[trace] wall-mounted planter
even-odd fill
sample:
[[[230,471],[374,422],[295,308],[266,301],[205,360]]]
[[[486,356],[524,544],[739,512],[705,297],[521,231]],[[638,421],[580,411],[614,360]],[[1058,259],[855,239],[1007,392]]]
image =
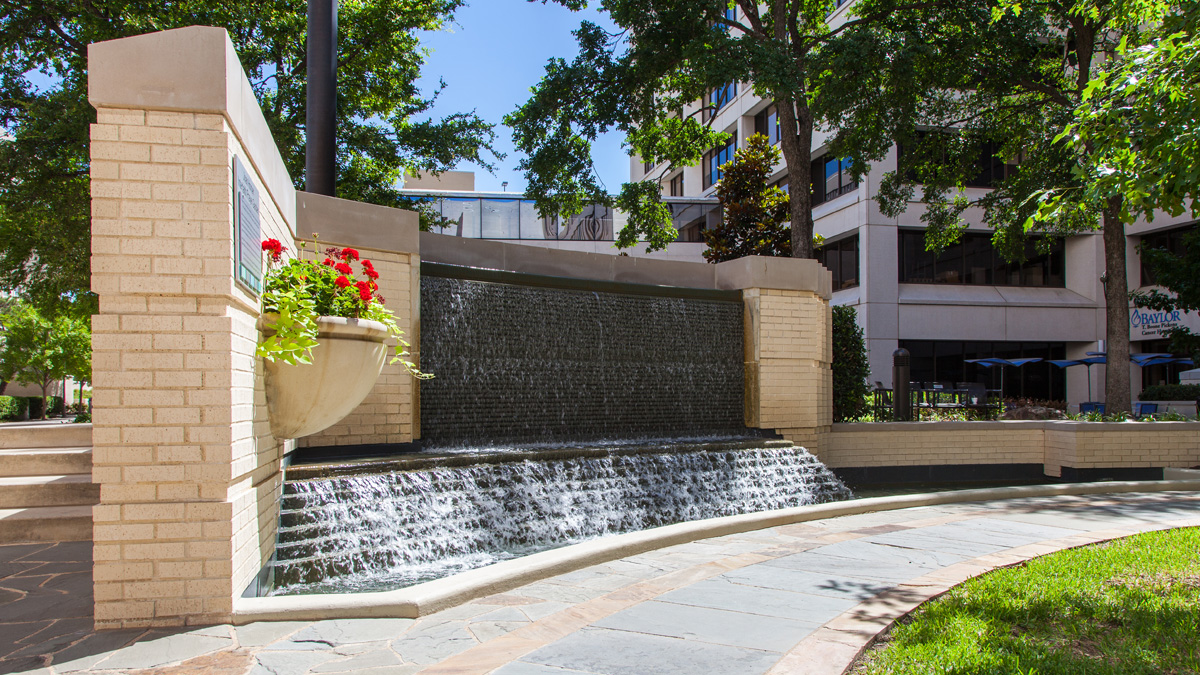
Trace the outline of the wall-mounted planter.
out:
[[[388,347],[384,341],[388,334],[384,325],[374,321],[336,317],[318,317],[318,344],[312,351],[312,363],[293,365],[280,362],[265,361],[265,388],[272,434],[278,438],[299,438],[319,432],[337,423],[357,407],[371,391],[382,370]],[[264,316],[259,319],[259,330],[271,334],[271,316]]]

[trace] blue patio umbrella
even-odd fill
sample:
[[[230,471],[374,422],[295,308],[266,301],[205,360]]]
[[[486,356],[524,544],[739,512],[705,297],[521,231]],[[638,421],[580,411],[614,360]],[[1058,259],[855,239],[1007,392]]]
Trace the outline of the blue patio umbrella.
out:
[[[1092,384],[1090,373],[1091,365],[1102,364],[1106,363],[1106,355],[1088,352],[1091,356],[1085,359],[1063,360],[1051,360],[1048,362],[1063,369],[1077,365],[1084,365],[1087,367],[1088,387],[1088,401],[1092,401]]]
[[[1042,358],[1031,358],[1005,359],[993,357],[979,359],[968,359],[964,361],[967,363],[974,363],[989,368],[996,367],[1000,367],[1001,379],[1000,394],[1002,399],[1004,395],[1004,367],[1009,366],[1021,367],[1028,364],[1042,361]]]

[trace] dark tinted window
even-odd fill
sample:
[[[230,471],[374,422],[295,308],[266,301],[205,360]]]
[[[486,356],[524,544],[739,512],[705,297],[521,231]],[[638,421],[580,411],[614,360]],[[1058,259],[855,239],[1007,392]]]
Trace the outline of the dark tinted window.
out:
[[[1065,371],[1045,361],[1052,359],[1065,359],[1065,343],[1019,342],[900,340],[899,347],[909,350],[911,357],[911,380],[927,388],[937,384],[954,389],[960,383],[982,383],[989,389],[1001,389],[1000,367],[987,367],[965,362],[970,359],[993,358],[1015,359],[1020,358],[1043,358],[1042,362],[1016,367],[1004,366],[1003,391],[1006,398],[1028,398],[1040,400],[1066,401],[1066,384]]]
[[[837,290],[859,286],[859,235],[855,235],[831,242],[826,243],[816,251],[817,260],[831,272],[833,290]]]
[[[1034,241],[1027,242],[1024,262],[1008,262],[992,247],[991,234],[964,232],[958,242],[948,247],[937,255],[925,249],[925,232],[921,230],[899,230],[899,281],[906,283],[929,283],[1045,287],[1065,287],[1065,246],[1063,240],[1056,238],[1047,254],[1039,251]]]
[[[1155,248],[1164,249],[1176,256],[1182,257],[1185,252],[1184,236],[1198,226],[1192,225],[1179,228],[1145,235],[1141,239],[1141,248]],[[1153,285],[1157,282],[1152,271],[1147,265],[1141,264],[1141,286]]]

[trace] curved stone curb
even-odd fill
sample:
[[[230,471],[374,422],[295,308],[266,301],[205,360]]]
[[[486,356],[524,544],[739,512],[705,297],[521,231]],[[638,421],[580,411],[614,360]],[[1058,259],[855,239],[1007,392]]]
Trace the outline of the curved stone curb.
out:
[[[1133,481],[1005,487],[871,498],[806,506],[688,522],[602,538],[510,560],[444,578],[393,591],[347,594],[321,594],[237,599],[234,603],[232,623],[239,625],[259,621],[285,621],[349,618],[415,618],[540,580],[652,550],[705,539],[809,521],[873,512],[955,503],[1058,496],[1134,492],[1200,491],[1200,480],[1173,481]]]
[[[899,619],[968,580],[993,571],[1064,550],[1144,533],[1184,527],[1200,527],[1200,519],[1185,519],[1175,521],[1123,527],[1083,533],[1027,545],[957,563],[901,584],[851,608],[822,626],[797,644],[769,671],[766,675],[842,675],[848,672],[863,653]]]

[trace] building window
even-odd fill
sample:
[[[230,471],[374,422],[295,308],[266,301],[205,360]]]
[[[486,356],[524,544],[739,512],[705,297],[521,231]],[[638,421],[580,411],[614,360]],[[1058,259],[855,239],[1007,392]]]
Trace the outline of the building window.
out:
[[[1198,225],[1189,225],[1169,230],[1145,235],[1141,239],[1141,248],[1157,248],[1166,250],[1173,255],[1182,259],[1186,251],[1184,237],[1190,232],[1196,229]],[[1157,284],[1153,272],[1147,265],[1141,263],[1141,286],[1148,286]]]
[[[1066,383],[1065,370],[1046,362],[1051,359],[1066,359],[1065,343],[1041,342],[1020,342],[900,340],[898,346],[910,352],[911,380],[926,389],[938,384],[945,388],[960,388],[959,383],[982,383],[989,389],[1001,389],[999,367],[986,368],[978,364],[966,363],[966,360],[995,357],[1006,359],[1029,358],[1037,357],[1045,360],[1020,367],[1005,367],[1003,393],[1006,398],[1029,398],[1039,400],[1066,401]]]
[[[703,101],[702,120],[706,122],[718,113],[720,109],[732,101],[737,95],[737,82],[729,82],[706,93]]]
[[[643,161],[643,174],[649,174],[654,167],[654,163],[650,161]]]
[[[990,234],[967,232],[962,234],[958,241],[936,255],[925,249],[925,230],[900,230],[898,250],[899,260],[899,281],[905,283],[923,283],[1041,287],[1065,287],[1065,247],[1063,239],[1055,239],[1048,253],[1040,253],[1033,241],[1026,241],[1025,262],[1008,262],[993,248]]]
[[[703,164],[703,189],[707,189],[720,180],[722,174],[720,167],[733,159],[737,144],[736,132],[725,145],[705,153]]]
[[[999,143],[989,141],[982,144],[975,162],[975,173],[965,180],[965,187],[992,188],[999,182],[1015,175],[1019,168],[1019,157],[1010,162],[999,156],[1001,147]],[[933,149],[933,155],[940,164],[949,164],[947,148],[943,145]],[[937,133],[948,143],[953,137],[951,133],[919,130],[916,135],[923,140],[931,134]],[[922,183],[913,168],[906,172],[906,179],[913,183]],[[900,157],[904,157],[907,148],[902,144],[897,144],[897,150]]]
[[[682,202],[674,202],[667,205],[671,212],[673,226],[678,230],[677,241],[684,242],[701,243],[705,241],[704,232],[718,227],[723,214],[719,205],[709,201],[688,203]]]
[[[755,115],[755,132],[763,135],[767,137],[770,143],[777,144],[781,142],[781,129],[779,125],[777,110],[774,104]]]
[[[832,273],[832,287],[834,291],[859,286],[859,236],[856,234],[852,236],[826,243],[816,251],[817,260]]]
[[[830,157],[821,157],[813,161],[811,166],[812,198],[812,204],[815,206],[857,189],[858,185],[851,175],[849,169],[849,160]]]
[[[770,187],[776,187],[783,191],[785,194],[789,194],[789,177],[785,173],[785,175],[770,185]]]
[[[676,197],[684,196],[684,175],[682,171],[680,173],[670,179],[669,186],[669,196]]]

